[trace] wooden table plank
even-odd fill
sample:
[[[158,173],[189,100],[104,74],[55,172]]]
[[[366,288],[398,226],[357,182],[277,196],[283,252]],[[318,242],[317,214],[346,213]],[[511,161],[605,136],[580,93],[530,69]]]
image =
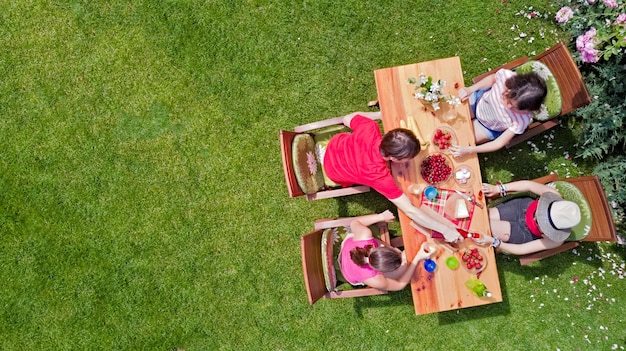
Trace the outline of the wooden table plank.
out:
[[[385,131],[400,127],[400,122],[410,116],[415,118],[420,132],[429,142],[435,129],[439,126],[447,126],[454,129],[459,145],[475,145],[469,109],[467,102],[455,107],[444,102],[440,104],[441,109],[436,111],[414,98],[414,86],[407,83],[408,78],[418,78],[420,73],[446,81],[445,92],[458,97],[458,90],[464,86],[463,77],[459,57],[451,57],[443,59],[376,70],[375,75],[379,102]],[[451,271],[445,264],[446,258],[454,254],[440,245],[434,259],[438,266],[434,273],[427,272],[420,264],[411,283],[412,294],[416,315],[481,305],[503,301],[501,293],[494,252],[491,247],[483,247],[488,263],[484,271],[477,275],[494,295],[490,298],[477,298],[465,286],[465,282],[476,274],[471,274],[461,267]],[[416,183],[422,188],[428,184],[419,176],[419,167],[424,158],[430,154],[438,151],[434,145],[429,145],[427,150],[422,150],[418,156],[406,164],[394,165],[392,170],[398,184],[409,197],[414,205],[419,206],[422,197],[410,194],[408,186]],[[454,166],[463,164],[471,167],[473,180],[470,186],[461,187],[454,181],[454,173],[449,181],[438,185],[438,187],[473,192],[480,203],[486,204],[482,197],[479,158],[475,154],[459,158],[449,157]],[[427,230],[419,232],[411,227],[409,218],[400,211],[399,215],[407,257],[411,259],[424,241],[434,242]],[[478,231],[490,234],[487,208],[482,209],[475,207],[470,227],[470,231]],[[458,246],[462,248],[476,245],[469,239]]]

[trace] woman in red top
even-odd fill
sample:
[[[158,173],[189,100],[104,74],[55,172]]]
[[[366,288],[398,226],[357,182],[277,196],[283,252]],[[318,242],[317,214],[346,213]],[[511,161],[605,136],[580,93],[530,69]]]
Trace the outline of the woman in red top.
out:
[[[324,170],[330,179],[343,186],[358,184],[370,186],[388,199],[416,223],[424,227],[442,233],[447,241],[452,242],[463,239],[452,223],[444,224],[430,217],[419,209],[413,206],[410,200],[397,185],[390,171],[390,163],[401,163],[406,162],[415,157],[420,151],[419,142],[411,130],[398,128],[390,131],[383,136],[380,131],[380,126],[373,120],[381,117],[380,112],[354,112],[343,117],[343,123],[352,129],[352,133],[340,133],[332,137],[327,146],[323,163]]]

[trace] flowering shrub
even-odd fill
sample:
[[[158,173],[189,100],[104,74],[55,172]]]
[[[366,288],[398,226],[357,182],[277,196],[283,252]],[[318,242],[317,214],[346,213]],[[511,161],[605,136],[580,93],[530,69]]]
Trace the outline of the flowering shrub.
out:
[[[423,73],[419,75],[418,79],[413,78],[409,78],[407,82],[409,84],[415,84],[415,88],[417,91],[414,95],[416,99],[420,99],[432,105],[434,110],[436,111],[440,109],[439,102],[445,101],[452,105],[460,105],[460,99],[444,93],[443,89],[445,86],[446,82],[442,80],[435,80],[431,77],[426,77]]]
[[[568,0],[563,2],[568,5],[560,8],[557,12],[555,17],[556,21],[567,28],[576,38],[576,48],[580,58],[584,63],[597,63],[600,59],[607,60],[612,56],[622,52],[626,44],[626,12],[624,4],[614,0]]]

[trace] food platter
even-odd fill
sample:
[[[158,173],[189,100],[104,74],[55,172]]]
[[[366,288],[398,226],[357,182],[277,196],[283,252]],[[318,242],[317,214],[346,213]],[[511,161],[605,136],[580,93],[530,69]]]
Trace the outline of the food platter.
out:
[[[452,175],[452,162],[448,156],[441,153],[432,153],[421,161],[420,166],[420,175],[425,182],[432,185],[442,184],[448,181]]]
[[[457,140],[456,135],[453,129],[445,126],[441,126],[436,128],[431,137],[431,141],[433,145],[441,151],[445,151],[449,149],[449,147],[453,145],[457,145]]]
[[[470,273],[475,274],[479,273],[483,271],[487,265],[487,256],[484,251],[480,247],[472,246],[467,248],[463,249],[458,252],[461,266],[462,266]]]
[[[456,166],[454,173],[454,176],[456,184],[462,187],[468,187],[472,185],[474,181],[475,177],[475,172],[470,166],[463,164]]]

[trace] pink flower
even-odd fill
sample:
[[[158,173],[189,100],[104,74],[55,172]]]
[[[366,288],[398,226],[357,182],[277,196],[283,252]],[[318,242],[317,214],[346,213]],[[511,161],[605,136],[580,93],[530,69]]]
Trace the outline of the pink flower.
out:
[[[556,21],[559,23],[565,23],[569,21],[573,16],[573,10],[569,7],[565,6],[560,9],[556,14]]]
[[[614,0],[603,0],[603,4],[606,6],[610,8],[614,8],[618,6],[617,2]]]
[[[307,164],[309,171],[311,175],[315,175],[317,172],[317,162],[315,156],[312,152],[309,152],[306,154],[307,158]]]
[[[597,33],[595,28],[591,27],[586,33],[576,38],[576,46],[581,55],[581,59],[583,62],[592,63],[598,62],[599,58],[599,51],[595,47],[597,40]]]
[[[617,24],[615,25],[626,23],[626,13],[623,13],[619,15],[615,21],[614,24]]]

